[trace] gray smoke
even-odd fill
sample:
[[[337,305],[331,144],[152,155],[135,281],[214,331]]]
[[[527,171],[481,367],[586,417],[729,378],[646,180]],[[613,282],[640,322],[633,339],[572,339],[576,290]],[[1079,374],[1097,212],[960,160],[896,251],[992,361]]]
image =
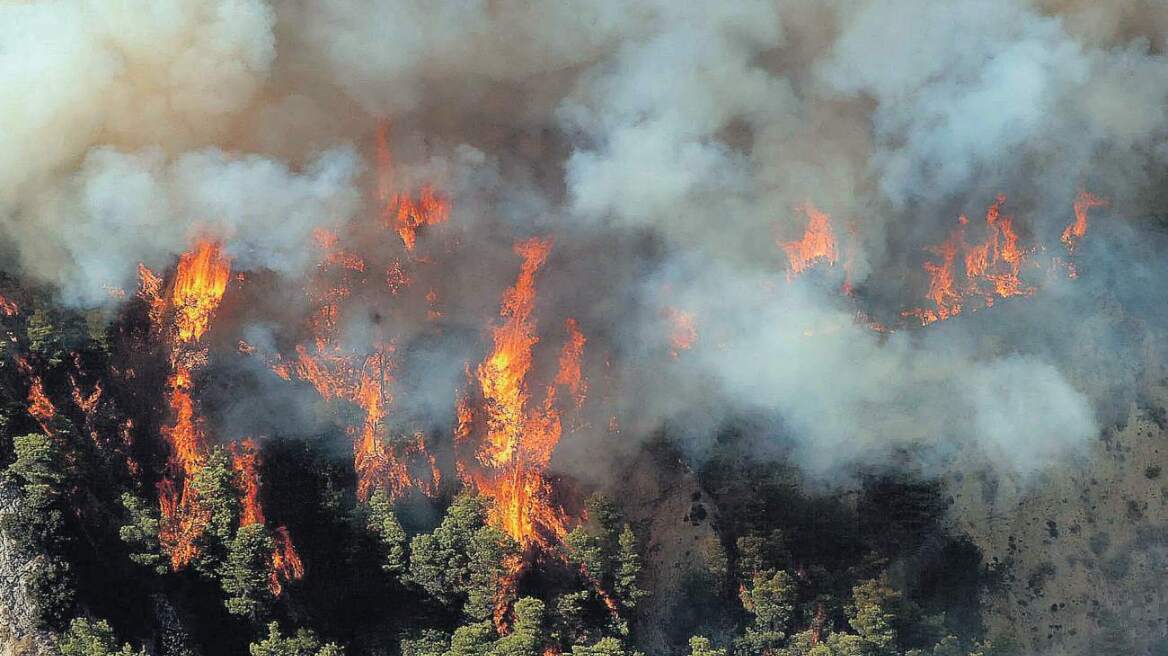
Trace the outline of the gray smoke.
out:
[[[1102,311],[1100,301],[1139,269],[1118,264],[1105,244],[1157,211],[1168,129],[1168,61],[1161,52],[1166,13],[1137,1],[1108,3],[1007,0],[593,2],[168,0],[110,6],[93,1],[0,4],[0,229],[23,274],[55,285],[65,301],[84,307],[117,302],[108,290],[131,288],[138,262],[162,270],[198,236],[224,240],[237,270],[267,272],[281,299],[296,295],[320,254],[310,235],[319,226],[336,230],[379,282],[393,261],[411,261],[391,232],[380,228],[375,130],[386,125],[394,163],[392,183],[408,191],[430,182],[452,197],[452,218],[419,236],[433,263],[411,263],[414,284],[440,297],[445,339],[434,339],[421,301],[356,294],[343,316],[347,344],[358,350],[389,337],[404,351],[422,339],[411,371],[419,401],[400,396],[410,415],[446,427],[453,408],[437,408],[461,363],[477,363],[486,347],[484,328],[519,268],[511,243],[532,235],[554,235],[556,251],[539,278],[540,360],[554,360],[564,318],[577,317],[588,338],[587,372],[594,388],[577,443],[632,442],[666,424],[700,454],[704,436],[742,412],[760,416],[808,469],[827,477],[912,446],[926,466],[942,470],[970,454],[1022,476],[1079,449],[1109,417],[1108,398],[1139,383],[1140,372],[1078,353],[1102,340],[1126,363],[1158,323],[1119,336],[1115,325],[1150,302],[1136,294],[1118,313]],[[1111,199],[1110,209],[1094,209],[1078,281],[1032,268],[1024,273],[1038,293],[921,330],[899,319],[903,309],[924,303],[923,249],[944,239],[962,212],[977,218],[1003,192],[1036,261],[1051,261],[1076,194],[1084,188]],[[808,201],[832,215],[840,259],[789,283],[780,242],[799,238],[808,219],[798,208]],[[270,351],[299,336],[295,303],[274,313],[251,307],[231,330],[264,324]],[[692,349],[670,357],[671,311],[691,314],[699,337]],[[857,309],[899,329],[878,334],[855,317]],[[561,463],[578,474],[602,469],[590,457]],[[856,298],[839,294],[846,258]],[[618,417],[623,432],[608,434],[609,417]]]

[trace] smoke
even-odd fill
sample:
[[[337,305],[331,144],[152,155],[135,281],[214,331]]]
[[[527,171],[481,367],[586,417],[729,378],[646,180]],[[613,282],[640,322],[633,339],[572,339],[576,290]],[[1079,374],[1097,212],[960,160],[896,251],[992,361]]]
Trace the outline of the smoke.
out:
[[[173,0],[149,3],[45,2],[0,5],[0,229],[23,274],[54,285],[66,302],[85,307],[118,302],[109,289],[131,289],[138,262],[162,270],[198,236],[223,240],[235,270],[255,273],[281,300],[300,293],[320,254],[312,232],[327,227],[365,260],[364,281],[380,288],[394,262],[407,262],[414,289],[388,305],[356,290],[339,315],[346,344],[359,351],[387,339],[396,342],[411,380],[397,396],[408,422],[448,431],[460,372],[482,359],[487,324],[519,268],[511,244],[530,235],[552,235],[556,250],[538,277],[539,360],[554,360],[563,319],[577,317],[587,337],[585,369],[594,386],[576,442],[633,441],[665,425],[697,453],[720,424],[746,412],[757,417],[810,470],[828,478],[910,447],[927,467],[943,471],[972,452],[1022,476],[1082,447],[1109,417],[1106,399],[1139,383],[1141,373],[1129,366],[1097,367],[1082,345],[1103,338],[1124,363],[1160,325],[1152,320],[1122,335],[1114,327],[1151,303],[1132,291],[1116,315],[1099,303],[1139,270],[1107,250],[1128,221],[1157,213],[1168,130],[1168,64],[1161,50],[1164,12],[1141,4],[1002,0],[855,2],[505,2]],[[1111,199],[1110,210],[1094,209],[1073,282],[1054,265],[1022,272],[1037,292],[922,329],[902,319],[902,310],[924,304],[926,248],[945,239],[962,213],[978,218],[1003,193],[1035,261],[1052,262],[1077,193],[1085,189]],[[379,183],[409,193],[431,183],[451,200],[450,220],[420,232],[418,253],[409,253],[382,224]],[[808,201],[829,214],[841,249],[837,262],[790,281],[781,242],[801,237]],[[303,307],[259,305],[222,320],[242,337],[264,326],[261,351],[270,356],[302,337]],[[671,340],[678,311],[692,317],[697,340],[680,352]],[[387,130],[393,170],[378,160],[377,127]],[[598,463],[571,458],[559,465],[578,474],[597,475]],[[845,264],[855,296],[841,295]],[[870,319],[893,326],[893,333],[873,331]]]

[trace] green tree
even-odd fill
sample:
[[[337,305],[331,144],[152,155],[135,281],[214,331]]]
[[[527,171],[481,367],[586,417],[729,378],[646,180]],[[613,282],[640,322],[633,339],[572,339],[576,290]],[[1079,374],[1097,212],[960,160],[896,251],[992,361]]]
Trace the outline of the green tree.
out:
[[[564,644],[574,644],[587,642],[596,637],[589,634],[588,627],[585,620],[586,613],[585,609],[586,605],[593,597],[592,592],[585,590],[577,590],[562,594],[557,597],[554,612],[554,625],[558,640]]]
[[[689,639],[690,656],[727,656],[727,650],[713,647],[709,639],[704,637],[694,636]]]
[[[159,512],[156,506],[147,503],[134,494],[127,492],[121,496],[122,504],[128,517],[128,522],[119,528],[119,538],[133,550],[129,557],[133,562],[149,568],[157,574],[165,574],[168,570],[167,561],[163,554],[158,537],[160,525]]]
[[[862,582],[854,587],[852,592],[853,600],[849,610],[849,623],[859,636],[874,647],[880,653],[890,653],[897,639],[898,608],[903,596],[891,586],[886,575],[882,575],[879,579],[870,579]]]
[[[741,591],[741,599],[746,610],[754,616],[752,626],[758,631],[770,633],[785,634],[793,618],[797,593],[795,581],[786,571],[780,570],[776,572],[761,572],[755,574],[750,584]]]
[[[206,529],[199,538],[198,553],[193,564],[197,571],[209,577],[214,577],[223,564],[232,541],[239,519],[241,506],[240,494],[236,485],[236,473],[232,466],[230,454],[220,446],[215,446],[192,478],[192,486],[199,509],[208,517]]]
[[[765,535],[752,533],[741,537],[735,542],[738,554],[736,566],[739,577],[746,581],[752,579],[756,573],[786,568],[789,555],[785,545],[785,538],[782,532],[778,530],[774,530]]]
[[[382,569],[398,577],[407,571],[408,563],[406,547],[406,535],[392,508],[392,504],[387,493],[379,489],[371,497],[368,504],[369,512],[367,526],[379,539],[384,555]]]
[[[497,641],[491,651],[492,656],[539,656],[544,639],[543,630],[545,607],[543,602],[535,598],[529,597],[524,597],[514,604],[514,622],[510,633]]]
[[[451,637],[448,633],[431,629],[423,629],[403,638],[400,643],[400,650],[401,656],[443,656],[450,648]]]
[[[569,558],[583,569],[592,579],[606,585],[614,572],[614,559],[619,548],[619,536],[620,516],[615,504],[602,495],[596,494],[585,500],[587,521],[572,530],[565,539],[565,543]]]
[[[620,640],[612,637],[605,637],[591,645],[574,645],[570,653],[574,656],[643,656],[641,652],[628,650]]]
[[[624,608],[630,610],[635,608],[641,599],[645,597],[647,593],[638,587],[637,582],[642,569],[642,565],[638,548],[637,538],[629,525],[625,524],[618,538],[617,566],[614,587],[616,594]]]
[[[473,496],[464,494],[457,496],[448,509],[442,522],[432,533],[415,536],[410,545],[409,580],[443,603],[454,604],[463,600],[470,573],[469,546],[476,532],[486,524],[487,510],[482,500]]]
[[[510,536],[497,528],[486,526],[476,530],[468,546],[469,560],[467,582],[465,587],[466,599],[463,612],[472,620],[482,620],[489,619],[495,611],[496,605],[510,603],[512,598],[500,598],[500,593],[505,591],[502,585],[503,578],[510,574],[508,569],[517,565],[519,555],[518,547]]]
[[[518,545],[504,532],[486,525],[487,508],[480,498],[460,494],[449,508],[442,522],[432,533],[416,536],[410,543],[409,580],[443,603],[453,606],[461,604],[464,613],[470,620],[481,621],[490,618],[499,600],[496,596],[501,579],[518,554]]]
[[[846,633],[834,633],[829,635],[825,643],[830,650],[831,656],[867,656],[872,653],[872,645],[863,638],[854,634]]]
[[[84,618],[77,618],[72,620],[58,642],[58,649],[60,656],[145,656],[146,652],[142,650],[135,651],[129,644],[118,645],[112,627],[103,620],[94,621]]]
[[[13,439],[14,459],[5,472],[5,478],[10,490],[13,485],[19,490],[19,500],[12,505],[12,511],[0,516],[0,528],[13,542],[16,548],[31,564],[23,578],[23,584],[32,601],[37,622],[42,627],[59,627],[69,613],[73,600],[71,567],[60,555],[68,541],[65,525],[65,512],[69,506],[65,489],[67,475],[64,465],[66,459],[58,441],[43,434],[27,434]]]
[[[220,584],[227,597],[224,604],[230,613],[242,616],[254,621],[264,617],[274,599],[269,588],[271,572],[271,554],[275,545],[263,525],[253,524],[240,528],[231,543],[228,555],[220,573]]]
[[[450,643],[450,648],[444,656],[488,656],[491,652],[497,634],[490,622],[485,621],[469,623],[459,627],[454,631]]]
[[[254,642],[249,645],[249,656],[343,656],[343,650],[334,643],[322,644],[316,635],[311,631],[304,628],[299,628],[295,634],[287,637],[281,636],[277,622],[272,622],[267,625],[268,634],[266,638],[258,642]]]
[[[14,514],[5,517],[4,527],[22,550],[29,556],[56,548],[64,542],[65,483],[68,477],[64,469],[65,456],[57,440],[42,434],[27,434],[13,439],[14,459],[5,472],[9,483],[19,487],[21,499]]]
[[[945,637],[935,645],[932,651],[932,656],[966,656],[966,652],[962,648],[959,640],[954,636],[950,635]]]
[[[30,351],[54,366],[68,359],[70,351],[84,344],[89,331],[84,318],[74,313],[60,311],[40,304],[28,316],[26,331]]]

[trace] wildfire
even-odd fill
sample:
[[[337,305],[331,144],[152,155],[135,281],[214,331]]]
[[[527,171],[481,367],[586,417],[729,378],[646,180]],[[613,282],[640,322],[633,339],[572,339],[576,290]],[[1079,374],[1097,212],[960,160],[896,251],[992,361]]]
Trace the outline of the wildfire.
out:
[[[175,324],[178,339],[183,342],[198,341],[209,327],[211,317],[223,297],[230,274],[230,263],[222,254],[218,244],[208,241],[201,241],[192,252],[185,253],[181,256],[174,285],[172,299],[176,311]]]
[[[27,411],[38,423],[45,434],[53,434],[50,423],[56,415],[56,408],[45,392],[42,380],[39,376],[31,373],[31,368],[22,360],[23,367],[29,375],[29,386]]]
[[[279,596],[283,590],[283,582],[298,580],[303,577],[304,567],[299,555],[295,549],[287,529],[283,526],[279,526],[272,533],[272,538],[275,544],[272,556],[272,571],[269,581],[269,588],[274,596]]]
[[[450,205],[448,199],[437,191],[432,185],[423,185],[415,198],[407,194],[394,192],[394,178],[391,152],[388,145],[388,124],[382,122],[377,131],[378,184],[378,196],[383,205],[382,216],[386,226],[396,231],[407,251],[414,251],[419,230],[425,226],[434,225],[446,222],[450,215]]]
[[[1073,257],[1076,248],[1081,239],[1085,236],[1088,226],[1088,213],[1091,208],[1098,207],[1104,207],[1108,205],[1107,200],[1084,191],[1078,194],[1073,205],[1075,220],[1065,228],[1061,236],[1061,241],[1065,246],[1069,257]],[[1067,270],[1069,278],[1076,278],[1078,274],[1076,266],[1073,262],[1067,262]]]
[[[575,318],[565,319],[565,327],[568,333],[568,337],[563,346],[560,357],[558,373],[553,385],[549,388],[547,398],[554,401],[555,393],[555,386],[560,385],[565,386],[574,399],[576,408],[582,407],[587,395],[587,381],[582,374],[581,363],[584,347],[587,341]]]
[[[396,197],[396,212],[394,212],[394,225],[406,249],[412,251],[416,243],[418,230],[424,226],[433,225],[445,222],[449,219],[450,209],[448,201],[443,197],[437,194],[434,188],[428,184],[421,188],[417,200],[403,194]]]
[[[958,226],[942,244],[928,249],[940,260],[925,262],[923,266],[929,278],[929,287],[926,297],[934,307],[913,309],[905,312],[904,316],[915,317],[924,325],[948,319],[961,313],[970,303],[979,302],[981,307],[992,307],[996,299],[1032,295],[1036,289],[1024,285],[1020,276],[1021,270],[1032,250],[1021,248],[1010,216],[1001,214],[1006,197],[1000,194],[986,212],[985,221],[986,236],[983,241],[971,244],[966,241],[966,230],[970,221],[963,215],[959,217]]]
[[[242,495],[241,503],[240,526],[265,523],[264,515],[259,496],[260,492],[258,473],[259,455],[256,443],[250,439],[246,439],[237,445],[232,445],[232,464],[237,474]]]
[[[170,297],[173,313],[171,353],[171,373],[167,380],[166,398],[174,422],[160,432],[170,448],[166,476],[158,484],[161,512],[160,542],[170,556],[172,568],[178,570],[188,565],[198,553],[196,542],[205,529],[209,513],[199,505],[191,481],[202,466],[206,441],[192,394],[194,372],[205,363],[205,353],[195,346],[209,328],[211,319],[225,292],[230,275],[230,264],[215,242],[202,240],[180,257]],[[139,269],[140,284],[139,295],[150,304],[151,319],[160,323],[167,309],[166,298],[161,292],[162,280],[143,265]]]
[[[1066,247],[1071,255],[1079,241],[1085,236],[1088,226],[1088,213],[1091,208],[1108,206],[1108,201],[1085,191],[1079,193],[1074,202],[1073,209],[1075,220],[1064,229],[1060,240]]]
[[[266,523],[259,495],[260,490],[258,473],[259,457],[259,449],[254,440],[244,439],[240,445],[233,445],[233,455],[232,462],[238,478],[238,483],[242,493],[239,527]],[[277,597],[282,593],[284,583],[303,578],[304,568],[286,527],[280,525],[272,533],[274,547],[271,556],[271,570],[269,576],[269,590]]]
[[[558,373],[546,391],[543,404],[532,403],[528,381],[534,347],[539,341],[532,315],[536,298],[535,275],[546,261],[552,247],[552,240],[535,238],[515,244],[514,252],[523,259],[516,283],[504,292],[500,312],[502,321],[492,329],[494,349],[475,370],[473,382],[477,382],[482,401],[481,414],[474,412],[467,399],[459,399],[456,440],[463,444],[471,437],[473,421],[481,415],[485,430],[474,448],[474,462],[459,463],[464,480],[480,493],[493,499],[492,521],[522,545],[546,544],[550,539],[560,540],[567,532],[565,515],[551,503],[551,488],[544,474],[563,430],[556,401],[558,385],[566,387],[579,404],[583,402],[586,385],[579,368],[585,340],[575,320],[567,320],[568,338],[561,352]]]
[[[808,223],[802,238],[796,241],[778,243],[787,256],[790,263],[788,278],[798,275],[820,261],[833,265],[837,259],[837,248],[836,239],[830,223],[830,217],[808,202],[797,208],[808,216]]]
[[[325,262],[330,265],[334,265],[357,272],[365,272],[365,260],[360,256],[340,248],[338,244],[339,239],[336,233],[322,228],[318,228],[313,231],[313,236],[319,247],[325,251]]]
[[[14,316],[19,314],[19,306],[13,301],[0,294],[0,314],[7,316]]]
[[[310,287],[310,295],[318,306],[311,319],[312,345],[297,345],[295,360],[277,359],[269,365],[275,373],[287,381],[293,376],[312,385],[324,400],[353,403],[361,412],[345,429],[353,441],[354,465],[358,480],[358,498],[366,501],[375,489],[386,489],[394,499],[413,488],[430,495],[437,494],[441,478],[435,458],[425,447],[425,436],[419,433],[405,439],[387,440],[387,420],[394,401],[393,390],[394,343],[375,344],[368,355],[344,349],[337,344],[337,325],[341,304],[351,293],[347,282],[365,282],[366,278],[347,275],[352,272],[364,272],[364,261],[356,267],[357,257],[340,251],[336,234],[318,230],[314,237],[324,253],[318,269],[320,276]],[[391,294],[396,295],[411,283],[400,263],[396,261],[388,270],[387,280]]]

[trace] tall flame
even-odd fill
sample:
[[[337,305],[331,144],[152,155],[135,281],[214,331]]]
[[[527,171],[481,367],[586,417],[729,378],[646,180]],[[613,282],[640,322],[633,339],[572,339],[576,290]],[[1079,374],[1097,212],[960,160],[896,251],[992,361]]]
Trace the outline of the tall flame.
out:
[[[230,274],[230,263],[222,254],[217,243],[209,241],[201,241],[192,252],[184,253],[181,257],[174,285],[172,299],[175,309],[175,327],[179,341],[184,342],[198,341],[209,327],[211,317],[223,297]]]
[[[1104,207],[1108,205],[1107,200],[1084,191],[1078,194],[1073,205],[1075,220],[1064,229],[1060,240],[1066,246],[1068,253],[1072,254],[1077,244],[1085,236],[1088,226],[1088,213],[1090,209],[1097,207]]]
[[[160,541],[170,556],[172,568],[176,570],[187,566],[198,553],[196,542],[206,527],[207,512],[199,506],[192,483],[195,475],[202,466],[206,441],[192,394],[193,375],[206,359],[196,345],[209,328],[211,319],[225,292],[230,273],[230,263],[215,242],[202,240],[180,257],[170,298],[173,309],[173,341],[171,355],[171,373],[167,380],[166,395],[174,423],[161,429],[162,435],[170,448],[166,477],[158,484],[161,512]],[[151,317],[159,320],[165,307],[159,278],[143,266],[139,270],[141,281],[140,295],[151,303]]]
[[[242,494],[239,527],[266,523],[259,495],[260,488],[258,471],[259,459],[259,449],[254,440],[246,439],[237,445],[233,445],[233,467],[236,472]],[[274,545],[270,559],[269,588],[273,595],[278,596],[282,593],[284,583],[302,578],[304,573],[304,568],[286,527],[280,525],[271,533]]]
[[[523,546],[543,544],[566,536],[566,517],[551,501],[551,488],[544,474],[563,431],[556,399],[558,386],[566,387],[580,405],[587,387],[579,368],[585,340],[575,320],[567,320],[568,339],[560,354],[559,371],[547,389],[542,404],[532,402],[528,379],[532,366],[533,349],[540,340],[532,316],[536,298],[535,275],[549,258],[552,240],[535,238],[517,243],[513,251],[523,259],[515,284],[504,292],[500,312],[501,321],[491,330],[494,348],[473,373],[483,402],[481,412],[475,412],[466,399],[459,399],[456,441],[465,443],[472,433],[471,424],[481,415],[484,426],[483,436],[474,446],[474,462],[459,463],[465,482],[493,500],[491,520]]]

